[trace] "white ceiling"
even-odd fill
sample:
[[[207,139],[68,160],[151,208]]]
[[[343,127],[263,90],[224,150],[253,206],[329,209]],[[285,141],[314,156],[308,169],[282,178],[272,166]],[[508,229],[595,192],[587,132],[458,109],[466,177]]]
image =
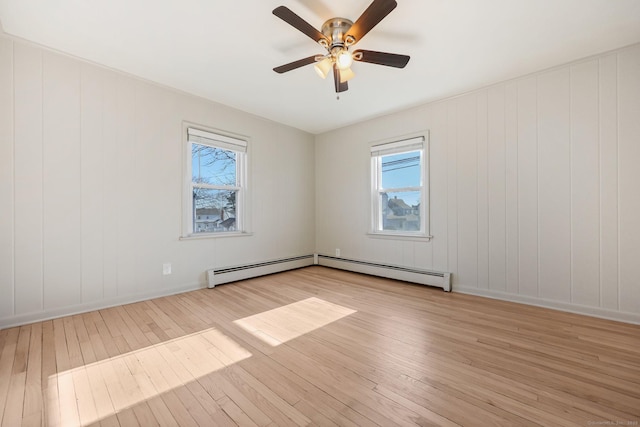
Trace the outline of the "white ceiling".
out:
[[[331,78],[321,80],[310,65],[279,76],[271,68],[322,52],[320,45],[270,13],[278,5],[287,6],[318,29],[327,18],[340,17],[356,20],[371,0],[48,0],[0,0],[0,21],[6,33],[120,70],[248,112],[313,133],[319,133],[409,107],[460,93],[640,41],[640,0],[398,0],[398,7],[357,44],[357,48],[407,54],[412,58],[404,70],[358,62],[352,67],[357,76],[349,82],[349,90],[336,99]]]

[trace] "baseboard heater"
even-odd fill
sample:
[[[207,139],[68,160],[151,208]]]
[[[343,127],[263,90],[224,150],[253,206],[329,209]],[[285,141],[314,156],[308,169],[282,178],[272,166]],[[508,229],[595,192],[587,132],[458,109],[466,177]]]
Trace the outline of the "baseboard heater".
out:
[[[427,285],[441,288],[448,292],[451,292],[451,274],[448,273],[390,265],[330,256],[318,254],[316,258],[316,263],[324,266],[366,274],[400,280],[414,283]]]
[[[303,267],[309,266],[314,264],[314,255],[306,255],[296,257],[274,260],[251,264],[223,268],[211,269],[207,271],[208,287],[212,288],[217,285],[251,278]]]

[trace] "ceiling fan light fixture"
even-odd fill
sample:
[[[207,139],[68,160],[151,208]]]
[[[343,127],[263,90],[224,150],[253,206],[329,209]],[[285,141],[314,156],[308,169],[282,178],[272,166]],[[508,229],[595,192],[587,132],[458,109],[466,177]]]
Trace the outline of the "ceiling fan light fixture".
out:
[[[307,57],[272,69],[281,74],[314,63],[314,69],[323,80],[332,70],[335,90],[337,94],[348,90],[348,80],[352,79],[355,75],[351,69],[353,62],[362,62],[398,68],[404,68],[410,59],[409,55],[402,55],[384,52],[365,50],[356,50],[352,53],[348,50],[359,41],[397,6],[396,0],[371,0],[370,4],[355,22],[345,18],[335,17],[328,20],[321,27],[320,31],[285,6],[279,6],[273,10],[273,14],[316,42],[326,50],[326,54]]]
[[[355,76],[355,73],[350,69],[352,68],[348,68],[344,69],[340,69],[340,82],[343,83],[347,82]]]
[[[314,68],[317,74],[323,79],[325,79],[332,68],[332,63],[331,59],[327,57],[318,62],[315,63]]]
[[[351,53],[346,49],[343,49],[337,54],[336,59],[336,63],[338,67],[341,70],[346,70],[350,68],[353,62],[353,58]]]

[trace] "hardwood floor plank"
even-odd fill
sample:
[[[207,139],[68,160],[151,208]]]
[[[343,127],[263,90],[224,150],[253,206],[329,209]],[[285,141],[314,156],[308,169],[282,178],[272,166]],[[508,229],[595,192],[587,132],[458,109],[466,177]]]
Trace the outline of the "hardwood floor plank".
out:
[[[212,397],[201,385],[198,381],[194,381],[185,386],[191,393],[206,412],[207,416],[211,423],[217,426],[235,426],[234,422]]]
[[[80,425],[80,416],[78,409],[76,398],[77,394],[75,388],[73,377],[71,370],[66,370],[56,375],[57,379],[60,414],[60,424],[63,426],[73,426]]]
[[[266,383],[273,387],[274,382],[280,384],[287,384],[299,393],[300,399],[307,402],[318,411],[334,422],[340,425],[369,426],[375,426],[375,423],[331,396],[316,386],[279,363],[268,357],[264,357],[260,362],[258,369],[271,373],[273,380]],[[251,369],[251,365],[243,362],[242,366],[246,369]]]
[[[57,369],[54,328],[53,321],[45,321],[42,324],[42,368],[41,380],[43,401],[43,418],[45,425],[56,426],[60,425],[59,398],[56,373]]]
[[[86,315],[77,315],[73,317],[74,327],[76,331],[77,336],[80,347],[81,354],[85,365],[91,363],[95,362],[97,360],[95,352],[86,326],[85,319]]]
[[[167,393],[163,393],[161,398],[169,410],[172,416],[180,427],[198,427],[197,423],[191,415],[173,390]]]
[[[203,426],[208,424],[212,424],[213,420],[210,417],[207,412],[198,400],[186,386],[182,386],[175,389],[175,393],[178,397],[190,415],[198,425]]]
[[[257,427],[258,425],[228,397],[226,395],[217,401],[223,411],[239,426],[248,427]]]
[[[42,414],[40,413],[31,413],[33,414],[29,415],[23,417],[20,425],[23,427],[39,427],[44,425],[44,422],[42,418]]]
[[[73,317],[64,317],[63,322],[65,339],[67,344],[67,352],[70,370],[84,365],[84,360],[83,358]]]
[[[96,362],[87,367],[86,366],[87,375],[94,400],[97,419],[102,420],[108,418],[116,412],[104,377],[100,362]]]
[[[110,356],[109,352],[107,349],[103,340],[103,335],[108,334],[102,318],[99,312],[91,312],[83,315],[85,326],[91,342],[91,347],[95,356],[96,361],[104,360]]]
[[[241,362],[240,366],[252,375],[258,380],[264,384],[268,384],[270,389],[290,405],[293,406],[301,400],[303,394],[313,387],[309,384],[308,388],[299,387],[290,377],[294,374],[288,373],[287,377],[280,375],[272,369],[266,368],[265,364],[268,358],[262,356],[250,358]]]
[[[250,398],[257,406],[275,422],[280,425],[291,425],[304,426],[310,423],[310,419],[282,399],[267,386],[249,374],[243,369],[237,366],[231,366],[224,371],[227,378],[238,388],[244,390],[244,394]]]
[[[230,399],[257,425],[263,427],[269,425],[272,421],[256,404],[226,378],[221,376],[220,379],[220,385],[226,396]]]
[[[330,419],[311,405],[311,404],[304,400],[300,400],[293,406],[301,413],[308,417],[314,425],[325,427],[330,427],[337,426],[340,424],[337,424]]]
[[[8,393],[4,415],[2,419],[2,423],[8,425],[20,425],[22,421],[25,394],[29,345],[31,332],[31,325],[19,327],[19,334],[15,350],[15,354],[11,371]]]
[[[146,427],[139,423],[132,408],[128,408],[119,412],[116,414],[118,422],[121,426],[132,427]]]
[[[147,402],[158,423],[162,427],[179,427],[178,423],[165,403],[161,397],[157,396],[148,400]]]
[[[81,425],[86,425],[99,420],[98,413],[94,399],[94,394],[87,371],[88,370],[84,367],[73,369],[71,374],[76,395],[76,402]]]
[[[31,334],[28,353],[27,374],[25,389],[23,415],[23,425],[40,425],[42,422],[43,409],[42,394],[42,375],[43,363],[42,359],[43,355],[42,344],[43,336],[42,331],[43,323],[36,323],[31,326]]]
[[[166,338],[161,337],[156,334],[157,327],[147,315],[144,310],[144,303],[136,303],[124,306],[123,308],[130,317],[131,321],[138,327],[146,339],[151,344],[156,344],[161,342]],[[154,324],[156,328],[153,328]]]
[[[418,426],[568,426],[612,423],[631,425],[640,421],[640,326],[443,291],[437,289],[315,266],[196,291],[8,329],[0,330],[0,426],[211,426]]]
[[[147,403],[143,402],[144,403],[138,404],[133,406],[133,411],[140,426],[147,427],[152,427],[160,425],[155,416],[153,412]]]
[[[115,414],[103,419],[98,423],[95,423],[91,426],[95,426],[98,425],[101,427],[122,427],[118,419],[117,414]]]
[[[121,329],[125,329],[127,332],[128,340],[133,349],[137,349],[145,347],[151,344],[151,343],[141,328],[141,325],[135,322],[129,314],[128,310],[126,310],[126,306],[114,307],[115,312],[121,320]]]
[[[124,323],[118,314],[116,307],[111,307],[100,311],[101,315],[108,330],[113,344],[115,344],[119,354],[122,354],[133,350],[137,348],[137,342]]]

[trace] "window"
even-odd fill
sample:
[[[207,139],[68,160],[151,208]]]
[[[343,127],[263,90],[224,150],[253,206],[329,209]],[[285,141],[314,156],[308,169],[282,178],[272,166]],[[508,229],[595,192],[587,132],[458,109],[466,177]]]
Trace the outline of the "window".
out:
[[[189,185],[188,186],[188,234],[195,235],[200,235],[208,233],[223,233],[244,232],[244,227],[246,188],[246,161],[247,141],[193,128],[187,128]]]
[[[428,191],[426,165],[428,164],[425,137],[421,136],[408,139],[379,144],[371,146],[372,184],[372,234],[378,234],[399,236],[428,237]]]

